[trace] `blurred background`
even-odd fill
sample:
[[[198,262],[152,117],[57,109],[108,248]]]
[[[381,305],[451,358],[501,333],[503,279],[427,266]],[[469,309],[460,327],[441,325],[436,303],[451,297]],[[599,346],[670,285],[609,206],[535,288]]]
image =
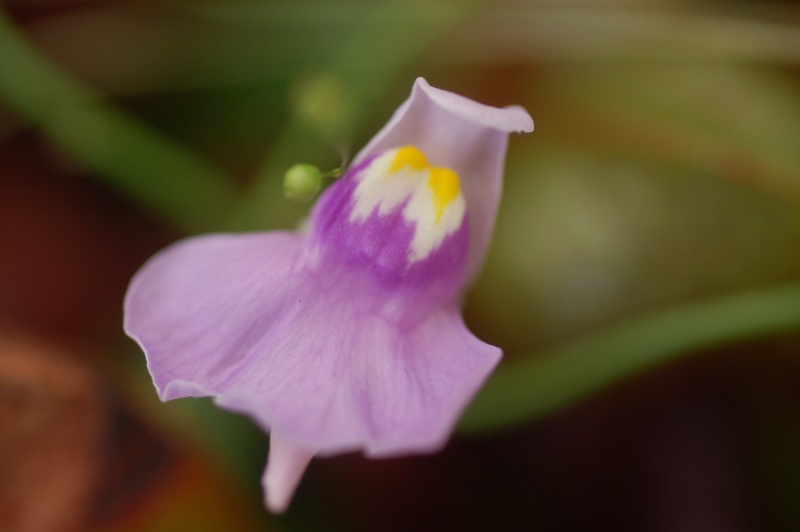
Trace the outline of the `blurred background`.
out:
[[[800,5],[788,1],[568,0],[564,1],[280,0],[3,0],[0,4],[0,529],[5,531],[508,530],[721,531],[800,530]],[[378,461],[352,455],[313,461],[287,515],[271,517],[262,506],[259,479],[266,459],[267,439],[247,420],[193,399],[159,403],[138,348],[122,333],[122,301],[128,280],[150,254],[191,233],[296,227],[311,207],[286,200],[280,183],[287,167],[301,161],[332,169],[351,158],[407,96],[415,77],[491,105],[521,104],[536,121],[536,133],[511,138],[503,203],[485,271],[466,298],[465,317],[477,336],[504,349],[505,361],[468,413],[449,446],[439,454]]]

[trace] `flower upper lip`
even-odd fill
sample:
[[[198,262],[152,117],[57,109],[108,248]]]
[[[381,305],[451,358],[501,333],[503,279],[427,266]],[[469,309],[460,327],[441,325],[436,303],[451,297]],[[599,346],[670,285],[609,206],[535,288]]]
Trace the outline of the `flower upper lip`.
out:
[[[460,176],[470,220],[471,234],[466,268],[468,283],[474,281],[480,269],[492,235],[501,193],[503,169],[509,132],[532,132],[535,126],[530,116],[520,105],[498,108],[485,105],[456,94],[430,86],[422,77],[416,79],[411,95],[395,112],[388,122],[354,158],[353,164],[357,165],[375,154],[400,146],[414,145],[425,153],[433,165],[451,168]]]

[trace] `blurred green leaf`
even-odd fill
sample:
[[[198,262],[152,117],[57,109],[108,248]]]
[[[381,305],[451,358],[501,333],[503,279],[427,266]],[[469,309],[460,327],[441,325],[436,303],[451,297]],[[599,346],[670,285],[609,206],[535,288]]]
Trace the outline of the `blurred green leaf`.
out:
[[[71,71],[113,95],[255,84],[291,77],[304,65],[328,65],[342,42],[349,39],[374,18],[375,3],[353,0],[288,0],[264,2],[211,0],[202,2],[114,3],[76,10],[32,22],[30,34]],[[485,2],[482,9],[419,58],[423,65],[466,65],[587,61],[604,62],[636,59],[650,61],[754,61],[795,63],[800,62],[800,28],[791,20],[797,14],[781,3],[707,2],[702,3],[637,1],[615,2]],[[453,8],[442,2],[406,2],[408,7],[392,14],[392,24],[405,29],[406,40],[415,48],[418,28],[425,28],[431,18],[440,20]],[[349,60],[363,70],[382,67],[378,47],[368,50],[359,49]]]
[[[474,432],[505,427],[545,416],[639,372],[712,346],[792,329],[800,328],[800,284],[792,284],[689,304],[632,320],[577,341],[501,365],[467,411],[460,425],[461,431]]]
[[[792,201],[722,178],[705,170],[653,157],[589,152],[543,144],[552,139],[552,127],[543,127],[532,137],[533,153],[526,155],[512,148],[508,162],[505,191],[493,242],[482,277],[470,293],[465,307],[479,337],[501,346],[513,356],[640,313],[691,300],[788,282],[800,276],[800,211]]]
[[[510,155],[507,174],[507,187],[494,242],[484,275],[468,298],[467,311],[474,316],[478,336],[507,350],[508,357],[465,415],[462,429],[470,431],[488,430],[521,423],[547,415],[646,369],[697,353],[710,346],[724,344],[800,327],[800,285],[794,284],[800,271],[800,213],[790,200],[727,180],[711,172],[659,158],[633,155],[634,149],[628,145],[628,156],[563,149],[552,131],[540,130],[538,140],[546,140],[544,149],[524,157]]]
[[[214,229],[233,203],[236,193],[225,176],[176,142],[139,122],[130,116],[104,102],[99,95],[51,63],[30,46],[0,10],[0,97],[16,111],[39,126],[56,143],[77,159],[93,169],[97,178],[103,179],[130,194],[188,231],[200,231]]]
[[[531,1],[527,2],[496,2],[471,24],[466,25],[437,53],[439,59],[451,64],[497,63],[504,61],[530,62],[591,62],[611,65],[620,61],[672,62],[679,61],[695,63],[738,61],[755,61],[796,63],[800,61],[800,29],[797,24],[796,11],[788,4],[777,2],[694,2],[631,0],[625,2],[574,1],[570,2]]]
[[[794,79],[767,69],[735,64],[665,64],[568,67],[557,70],[546,90],[555,105],[547,113],[562,113],[563,120],[588,124],[580,134],[583,142],[592,144],[599,150],[633,153],[658,157],[671,163],[683,161],[707,170],[723,178],[742,182],[800,200],[800,150],[796,147],[800,134],[800,89]]]

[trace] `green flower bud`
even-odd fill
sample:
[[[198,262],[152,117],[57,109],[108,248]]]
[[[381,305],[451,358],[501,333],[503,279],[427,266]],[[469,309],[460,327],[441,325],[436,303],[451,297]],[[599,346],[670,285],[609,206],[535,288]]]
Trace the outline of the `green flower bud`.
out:
[[[285,196],[291,200],[300,201],[307,201],[313,198],[320,188],[322,179],[322,174],[319,169],[312,165],[299,163],[293,166],[286,172],[283,183]]]

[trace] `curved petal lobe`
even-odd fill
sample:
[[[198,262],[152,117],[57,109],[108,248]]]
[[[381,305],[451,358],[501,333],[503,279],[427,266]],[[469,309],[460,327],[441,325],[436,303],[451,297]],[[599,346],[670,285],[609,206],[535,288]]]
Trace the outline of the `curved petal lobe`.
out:
[[[180,397],[213,395],[235,377],[239,362],[260,339],[280,311],[292,281],[291,271],[302,241],[294,234],[277,232],[243,235],[212,235],[184,240],[162,251],[149,260],[134,277],[127,292],[125,303],[125,330],[145,351],[149,370],[162,401]]]
[[[329,291],[297,292],[290,299],[298,305],[283,310],[287,320],[274,328],[252,352],[260,354],[247,362],[249,371],[215,398],[220,406],[248,414],[263,426],[304,447],[317,450],[321,456],[362,448],[368,456],[384,456],[410,452],[432,452],[443,445],[462,410],[499,361],[500,350],[477,339],[466,329],[456,307],[446,308],[416,316],[413,308],[404,308],[392,295],[361,289],[344,276],[333,278],[334,286]]]

